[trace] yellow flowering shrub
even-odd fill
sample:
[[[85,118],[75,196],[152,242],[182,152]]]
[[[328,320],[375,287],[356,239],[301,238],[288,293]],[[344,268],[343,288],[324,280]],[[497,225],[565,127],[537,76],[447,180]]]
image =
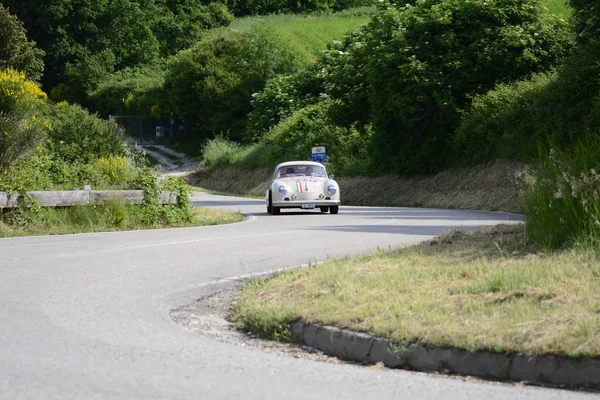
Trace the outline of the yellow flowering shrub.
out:
[[[32,109],[36,103],[39,104],[46,102],[47,96],[36,83],[27,79],[24,73],[9,68],[0,71],[0,110],[5,112],[14,110],[15,107],[28,109]]]
[[[107,181],[112,184],[116,184],[125,183],[130,177],[132,173],[130,169],[126,158],[122,156],[107,156],[99,158],[95,163],[95,166],[100,170]]]

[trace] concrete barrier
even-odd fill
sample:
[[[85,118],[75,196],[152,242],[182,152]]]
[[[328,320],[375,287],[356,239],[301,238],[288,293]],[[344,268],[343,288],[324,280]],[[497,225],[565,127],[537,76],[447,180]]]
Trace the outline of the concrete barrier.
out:
[[[57,207],[92,204],[96,205],[111,201],[121,202],[125,204],[142,204],[144,195],[142,190],[66,190],[64,191],[35,191],[27,192],[31,197],[37,200],[42,207]],[[18,195],[9,194],[6,192],[0,192],[0,208],[13,208],[18,206]],[[177,200],[176,194],[169,192],[161,192],[157,201],[161,204],[175,204]]]

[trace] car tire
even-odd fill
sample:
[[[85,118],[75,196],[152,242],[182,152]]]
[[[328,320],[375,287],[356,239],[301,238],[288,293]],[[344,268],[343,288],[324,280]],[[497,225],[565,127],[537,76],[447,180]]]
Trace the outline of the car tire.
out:
[[[330,209],[330,213],[333,214],[338,214],[339,210],[339,206],[331,206]]]
[[[268,214],[272,214],[272,202],[271,193],[269,192],[268,202],[267,207],[267,212]]]
[[[321,214],[322,213],[327,213],[329,211],[329,207],[320,207]]]

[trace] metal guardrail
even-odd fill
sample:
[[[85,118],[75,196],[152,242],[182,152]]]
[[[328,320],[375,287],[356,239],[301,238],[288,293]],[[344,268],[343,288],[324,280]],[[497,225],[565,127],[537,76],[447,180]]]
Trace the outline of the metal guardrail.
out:
[[[142,190],[66,190],[64,191],[35,191],[27,192],[31,197],[38,200],[40,206],[48,207],[72,206],[77,205],[96,205],[104,203],[108,201],[115,201],[127,204],[142,204],[144,195]],[[18,206],[19,195],[11,194],[4,192],[0,192],[0,208],[14,208]],[[158,201],[161,204],[176,204],[177,198],[176,194],[166,191],[160,193]]]

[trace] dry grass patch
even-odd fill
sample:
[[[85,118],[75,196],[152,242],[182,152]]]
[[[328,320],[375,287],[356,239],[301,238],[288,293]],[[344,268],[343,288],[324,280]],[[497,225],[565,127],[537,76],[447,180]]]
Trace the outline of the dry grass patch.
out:
[[[264,169],[249,170],[236,167],[223,167],[212,171],[206,170],[199,170],[185,177],[186,183],[192,186],[204,188],[210,191],[218,193],[254,197],[264,197],[271,176],[272,170]]]
[[[455,169],[429,176],[413,177],[386,176],[375,178],[360,177],[339,179],[343,203],[351,205],[404,206],[490,210],[499,210],[517,212],[521,210],[515,178],[515,173],[523,168],[522,164],[510,161],[496,161],[498,162],[462,169]]]
[[[357,258],[327,262],[317,267],[280,274],[266,281],[254,280],[245,287],[232,310],[232,318],[242,326],[268,336],[286,337],[285,329],[291,321],[300,320],[366,332],[398,341],[475,350],[580,356],[598,356],[600,352],[600,261],[597,253],[577,250],[544,254],[524,245],[524,225],[497,227],[470,233],[455,232],[420,245],[388,252],[380,252]]]

